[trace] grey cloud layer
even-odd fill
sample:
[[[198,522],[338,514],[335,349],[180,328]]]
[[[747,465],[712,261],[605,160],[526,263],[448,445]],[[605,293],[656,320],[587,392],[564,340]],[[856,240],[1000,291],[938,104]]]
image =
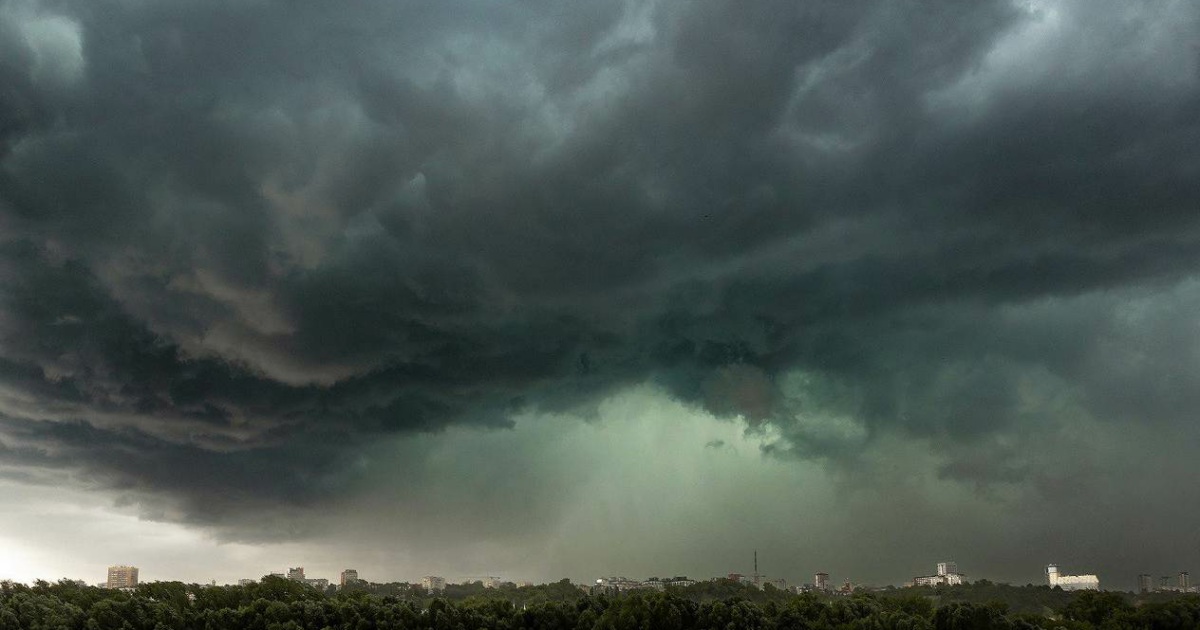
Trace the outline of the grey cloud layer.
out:
[[[780,434],[775,454],[843,459],[884,433],[978,446],[997,436],[1026,436],[1056,422],[1052,407],[1028,411],[1030,382],[1060,383],[1095,417],[1131,426],[1186,427],[1197,380],[1185,284],[1200,264],[1200,100],[1196,37],[1200,12],[1189,3],[977,2],[931,4],[788,2],[585,3],[495,2],[394,3],[25,2],[0,7],[0,464],[82,470],[103,485],[171,498],[174,518],[221,522],[250,504],[311,505],[347,487],[358,448],[382,436],[462,424],[505,427],[518,409],[574,409],[627,385],[655,382],[683,400]],[[1026,481],[1037,467],[998,447],[982,458],[947,464],[943,474],[987,484]]]

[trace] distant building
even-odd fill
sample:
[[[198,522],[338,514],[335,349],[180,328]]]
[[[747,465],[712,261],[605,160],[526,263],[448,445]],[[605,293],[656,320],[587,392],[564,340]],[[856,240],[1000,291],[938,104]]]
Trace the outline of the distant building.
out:
[[[355,569],[344,569],[340,575],[340,582],[339,584],[341,588],[345,588],[349,584],[353,584],[359,580],[358,574]]]
[[[1188,572],[1184,571],[1179,574],[1179,587],[1180,591],[1185,593],[1189,592],[1190,586],[1190,581]]]
[[[500,588],[503,584],[502,578],[494,576],[486,576],[482,581],[484,588],[492,589],[496,589]]]
[[[325,591],[329,585],[329,580],[324,578],[313,578],[309,579],[307,578],[302,581],[306,584],[318,590]]]
[[[115,589],[129,589],[137,587],[138,582],[138,567],[122,565],[117,565],[108,567],[107,574],[106,588]]]
[[[108,571],[108,579],[104,584],[104,588],[133,588],[138,586],[138,570],[137,566],[127,566],[123,564],[119,564],[114,566],[109,566]]]
[[[914,577],[913,582],[914,586],[950,586],[963,584],[965,576],[959,573],[957,569],[957,564],[953,562],[942,562],[937,564],[937,574],[930,576],[922,576]]]
[[[660,591],[665,590],[666,586],[665,582],[659,578],[655,577],[651,577],[640,584],[644,588]]]
[[[305,572],[303,567],[297,567],[293,568],[289,568],[286,575],[287,579],[301,582],[305,580]]]
[[[740,583],[740,584],[758,586],[754,577],[739,573],[728,573],[726,579]]]
[[[256,583],[256,581],[252,579],[239,579],[238,585],[244,587]]]
[[[814,579],[814,586],[817,591],[826,591],[830,590],[829,578],[829,574],[820,572],[815,574]]]
[[[1057,565],[1051,564],[1046,567],[1047,578],[1049,586],[1053,587],[1057,586],[1066,591],[1089,590],[1099,590],[1099,580],[1097,576],[1093,574],[1081,575],[1066,575],[1060,574]]]
[[[1150,592],[1152,588],[1152,576],[1149,574],[1138,574],[1138,593],[1145,594]]]
[[[613,594],[643,588],[644,583],[624,577],[613,577],[603,578],[597,579],[595,585],[590,589],[592,595],[607,594]]]
[[[426,576],[422,578],[422,586],[426,591],[427,593],[444,592],[446,588],[446,580],[444,577],[434,576]]]
[[[664,591],[667,587],[682,588],[694,585],[696,582],[685,576],[676,576],[672,577],[651,577],[643,581],[639,581],[623,577],[613,577],[597,579],[595,585],[585,589],[594,594],[612,594],[637,589]],[[744,576],[741,581],[745,582]]]

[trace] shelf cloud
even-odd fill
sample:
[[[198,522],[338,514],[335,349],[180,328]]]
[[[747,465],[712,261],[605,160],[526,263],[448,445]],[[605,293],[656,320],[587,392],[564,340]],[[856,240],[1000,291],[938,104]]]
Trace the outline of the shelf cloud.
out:
[[[86,488],[137,506],[144,518],[211,530],[221,540],[282,542],[313,537],[321,510],[384,491],[422,498],[405,474],[467,500],[530,495],[527,502],[487,504],[496,521],[521,532],[525,512],[553,522],[567,512],[563,488],[531,478],[520,489],[431,464],[433,444],[469,444],[478,461],[507,457],[539,471],[557,436],[610,422],[613,402],[633,395],[653,408],[736,425],[762,466],[821,470],[845,490],[877,488],[912,448],[931,457],[930,487],[968,488],[964,501],[1033,509],[1091,499],[1069,513],[1129,522],[1126,507],[1087,508],[1133,493],[1137,510],[1194,516],[1199,501],[1148,488],[1154,474],[1196,476],[1179,462],[1129,465],[1196,441],[1200,362],[1195,315],[1200,296],[1200,8],[1186,1],[1143,4],[1049,0],[944,3],[533,1],[362,2],[16,1],[0,6],[0,475],[15,484]],[[738,441],[700,428],[696,457],[733,457]],[[1116,566],[1115,530],[1078,547],[1100,566]],[[1018,525],[1000,522],[979,536],[997,542]],[[1025,544],[1053,554],[1053,524],[1043,538]],[[508,453],[488,453],[486,435],[510,444]],[[1159,558],[1187,536],[1165,534]]]

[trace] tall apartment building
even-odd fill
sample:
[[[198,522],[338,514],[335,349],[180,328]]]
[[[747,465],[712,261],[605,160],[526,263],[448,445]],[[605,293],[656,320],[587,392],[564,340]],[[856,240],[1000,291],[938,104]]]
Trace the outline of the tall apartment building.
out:
[[[1188,572],[1184,571],[1179,574],[1179,586],[1181,592],[1189,592],[1190,588],[1190,581]]]
[[[829,574],[821,572],[815,574],[814,579],[814,585],[817,591],[826,591],[830,590],[829,579]]]
[[[342,572],[342,580],[341,585],[345,589],[347,584],[352,584],[358,581],[358,571],[354,569],[347,569]]]
[[[137,586],[138,582],[138,567],[122,565],[117,565],[108,567],[106,587],[112,589],[118,589],[133,588]]]
[[[289,568],[286,575],[287,579],[304,582],[305,580],[305,573],[303,567],[298,567],[294,568]]]
[[[1141,594],[1145,594],[1150,592],[1152,588],[1152,576],[1149,574],[1138,574],[1138,592]]]

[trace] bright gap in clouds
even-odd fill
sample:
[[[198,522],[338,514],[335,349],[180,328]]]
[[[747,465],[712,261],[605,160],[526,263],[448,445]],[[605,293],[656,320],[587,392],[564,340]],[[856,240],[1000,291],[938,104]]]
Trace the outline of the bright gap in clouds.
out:
[[[0,481],[0,503],[7,508],[0,515],[0,558],[0,578],[27,583],[37,579],[56,581],[63,578],[83,580],[91,585],[104,581],[108,565],[129,564],[139,567],[142,581],[231,582],[243,577],[256,577],[285,568],[274,564],[276,558],[286,558],[288,545],[257,547],[234,543],[222,543],[200,531],[179,524],[142,520],[135,514],[136,508],[118,507],[103,493],[61,487],[29,486]],[[260,565],[264,568],[261,573],[245,574],[242,569]]]

